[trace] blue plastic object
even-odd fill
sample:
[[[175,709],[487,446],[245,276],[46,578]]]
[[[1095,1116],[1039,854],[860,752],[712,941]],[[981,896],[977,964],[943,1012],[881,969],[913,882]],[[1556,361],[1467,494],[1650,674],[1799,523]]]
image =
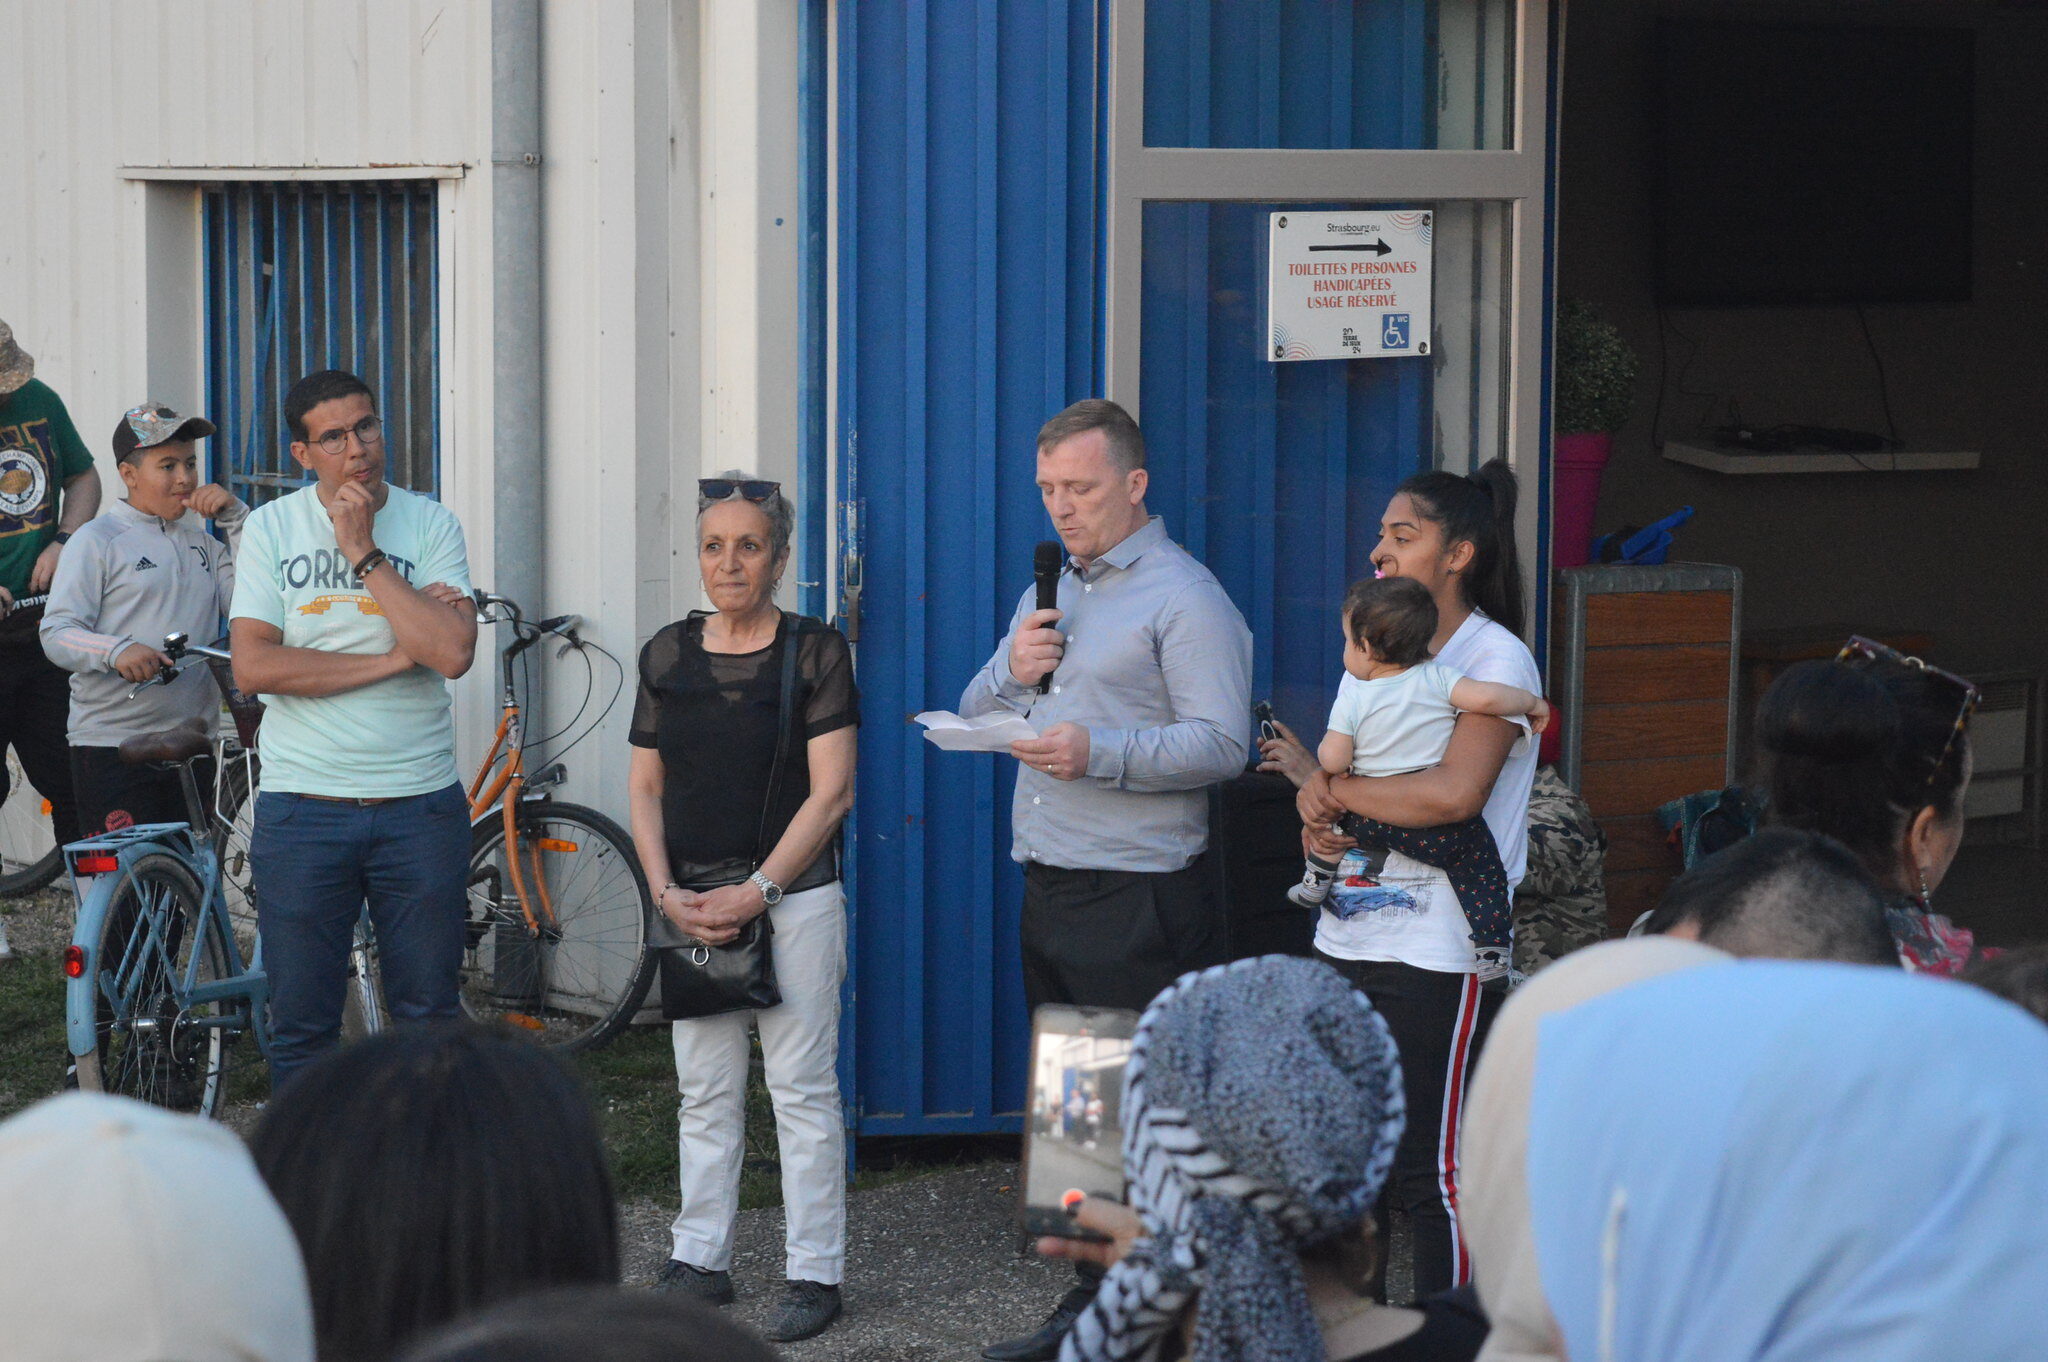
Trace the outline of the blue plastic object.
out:
[[[1662,565],[1666,562],[1675,537],[1673,532],[1694,515],[1695,507],[1684,506],[1661,520],[1639,530],[1623,530],[1597,538],[1591,546],[1592,562],[1651,566]],[[1608,548],[1618,540],[1618,545],[1610,557]]]

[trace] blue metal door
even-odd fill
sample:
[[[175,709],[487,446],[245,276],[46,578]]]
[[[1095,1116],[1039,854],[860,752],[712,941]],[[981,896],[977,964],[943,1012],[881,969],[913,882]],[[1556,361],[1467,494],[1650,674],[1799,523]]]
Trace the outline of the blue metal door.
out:
[[[1021,881],[1008,858],[1010,776],[993,757],[945,756],[925,742],[908,716],[928,707],[950,708],[987,653],[1028,575],[1032,545],[1047,533],[1034,488],[1034,433],[1049,413],[1098,389],[1102,15],[1091,3],[910,0],[839,7],[838,444],[842,496],[854,504],[864,559],[858,648],[863,701],[855,859],[852,1061],[859,1132],[893,1134],[1013,1128],[1024,1089],[1026,1023],[1016,951]]]

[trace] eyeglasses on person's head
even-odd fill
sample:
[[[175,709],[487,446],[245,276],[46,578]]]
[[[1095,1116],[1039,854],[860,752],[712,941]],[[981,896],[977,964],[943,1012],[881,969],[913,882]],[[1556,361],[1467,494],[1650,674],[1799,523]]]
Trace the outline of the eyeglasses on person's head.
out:
[[[328,455],[338,455],[346,451],[348,438],[352,433],[362,445],[367,446],[381,442],[384,424],[377,415],[372,414],[364,417],[352,426],[335,428],[324,432],[312,442]]]
[[[698,485],[700,498],[708,502],[727,500],[736,493],[748,502],[765,503],[780,494],[781,485],[778,481],[758,480],[740,480],[725,478],[701,478]]]
[[[1877,641],[1858,635],[1852,635],[1835,657],[1838,663],[1872,662],[1877,661],[1888,662],[1921,672],[1956,689],[1959,699],[1958,712],[1941,750],[1930,769],[1926,783],[1930,789],[1942,771],[1981,699],[1981,690],[1967,679]]]

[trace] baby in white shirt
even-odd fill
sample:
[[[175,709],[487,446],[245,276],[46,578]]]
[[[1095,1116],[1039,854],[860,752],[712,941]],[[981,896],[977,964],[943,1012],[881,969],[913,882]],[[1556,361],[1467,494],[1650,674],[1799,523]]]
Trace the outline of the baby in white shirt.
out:
[[[1345,671],[1358,683],[1341,687],[1316,755],[1326,773],[1373,777],[1406,774],[1441,762],[1460,711],[1527,717],[1538,734],[1549,723],[1550,709],[1541,697],[1519,687],[1474,680],[1429,659],[1439,615],[1427,589],[1410,578],[1375,578],[1351,586],[1341,614]],[[1368,852],[1368,872],[1353,889],[1378,889],[1370,879],[1390,849],[1446,871],[1481,952],[1504,951],[1508,942],[1508,899],[1505,873],[1491,834],[1480,817],[1430,828],[1399,828],[1348,815],[1338,825]],[[1289,898],[1305,907],[1319,907],[1330,894],[1338,865],[1310,856],[1301,882],[1289,890]],[[1347,900],[1371,906],[1370,896],[1340,894],[1335,911],[1346,917]]]

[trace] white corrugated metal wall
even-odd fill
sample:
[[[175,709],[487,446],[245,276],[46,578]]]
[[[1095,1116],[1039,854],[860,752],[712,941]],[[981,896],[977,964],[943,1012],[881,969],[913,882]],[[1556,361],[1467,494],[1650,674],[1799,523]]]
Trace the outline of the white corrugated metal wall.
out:
[[[119,412],[146,395],[197,411],[202,397],[197,180],[439,175],[444,499],[463,518],[480,578],[492,560],[490,4],[466,0],[0,0],[0,50],[19,55],[1,89],[0,222],[0,308],[98,453]],[[798,346],[793,299],[796,258],[795,0],[553,0],[543,6],[543,227],[547,596],[537,609],[577,612],[630,669],[619,709],[570,759],[572,796],[622,816],[631,664],[641,640],[698,599],[688,515],[699,471],[746,465],[794,482]],[[459,690],[465,762],[474,761],[494,717],[494,669],[483,659]],[[582,699],[581,669],[550,659],[551,709]]]

